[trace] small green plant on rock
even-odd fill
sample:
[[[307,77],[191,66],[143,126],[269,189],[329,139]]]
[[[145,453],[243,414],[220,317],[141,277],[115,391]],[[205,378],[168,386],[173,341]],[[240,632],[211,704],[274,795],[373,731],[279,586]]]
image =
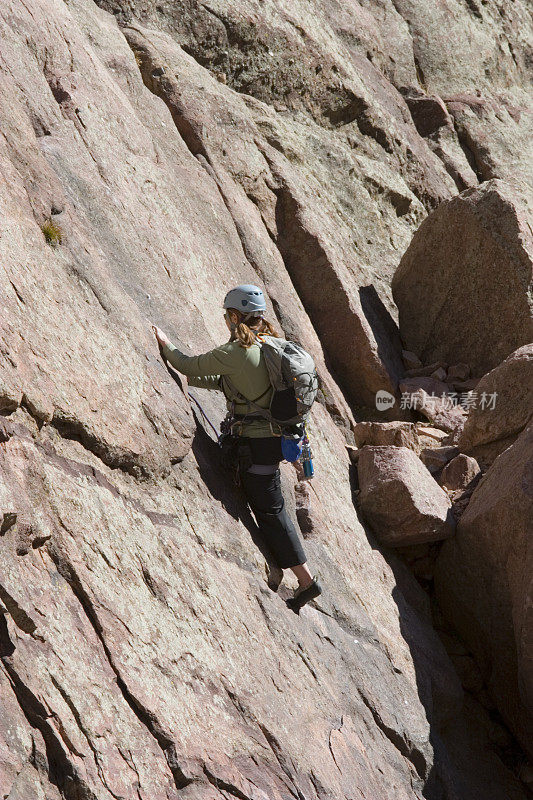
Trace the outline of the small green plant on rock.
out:
[[[46,242],[51,246],[54,247],[61,245],[63,238],[61,228],[49,218],[42,224],[41,229],[45,237]]]
[[[63,240],[63,234],[60,227],[49,218],[40,226],[47,243],[52,247],[57,247]]]

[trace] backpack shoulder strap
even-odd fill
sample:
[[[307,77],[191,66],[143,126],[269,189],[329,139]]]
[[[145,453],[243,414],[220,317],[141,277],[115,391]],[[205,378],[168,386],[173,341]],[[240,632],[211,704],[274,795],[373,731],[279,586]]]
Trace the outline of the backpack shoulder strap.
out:
[[[221,377],[231,391],[235,398],[241,402],[247,404],[247,406],[253,408],[270,422],[275,422],[269,410],[262,407],[257,404],[257,400],[261,399],[271,388],[270,385],[263,393],[253,400],[247,398],[238,391],[228,376],[225,375]]]

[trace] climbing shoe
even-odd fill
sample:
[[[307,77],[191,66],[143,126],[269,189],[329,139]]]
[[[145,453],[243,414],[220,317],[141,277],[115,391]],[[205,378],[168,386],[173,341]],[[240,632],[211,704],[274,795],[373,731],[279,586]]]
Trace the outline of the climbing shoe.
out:
[[[316,575],[311,583],[311,584],[304,588],[299,587],[299,588],[295,590],[293,597],[286,600],[286,604],[294,613],[298,614],[301,608],[311,600],[319,596],[322,592],[322,588]]]

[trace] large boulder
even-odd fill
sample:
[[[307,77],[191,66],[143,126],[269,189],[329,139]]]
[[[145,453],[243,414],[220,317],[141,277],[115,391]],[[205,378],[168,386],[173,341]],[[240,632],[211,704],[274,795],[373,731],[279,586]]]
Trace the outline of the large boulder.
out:
[[[405,346],[419,355],[423,361],[468,362],[474,375],[479,376],[495,367],[515,349],[533,341],[533,319],[530,295],[533,272],[533,218],[526,191],[497,180],[491,180],[478,188],[469,190],[439,206],[422,224],[415,234],[397,269],[392,282],[393,294],[399,310],[400,329]]]
[[[400,381],[401,399],[401,405],[410,410],[420,412],[436,426],[450,433],[454,433],[458,435],[464,424],[465,418],[465,410],[458,402],[458,393],[450,392],[449,387],[440,380],[433,377],[421,377],[406,378]]]
[[[477,461],[473,458],[461,453],[447,463],[443,469],[439,481],[440,485],[452,492],[459,492],[467,489],[477,479],[480,474],[480,469]]]
[[[354,437],[356,445],[360,447],[367,445],[408,447],[418,454],[424,448],[435,446],[447,435],[444,431],[421,422],[417,423],[397,421],[383,423],[366,421],[356,423],[354,430]]]
[[[477,385],[473,403],[458,441],[458,445],[464,453],[482,453],[484,463],[491,463],[498,454],[509,445],[516,436],[526,425],[533,414],[533,344],[528,344],[516,350],[502,363],[485,375]]]
[[[413,451],[405,447],[383,446],[366,446],[361,449],[358,461],[358,473],[360,489],[359,501],[362,514],[381,543],[390,546],[398,547],[441,540],[453,535],[455,525],[451,512],[451,502]]]
[[[432,447],[424,448],[420,453],[420,458],[431,474],[435,474],[439,472],[454,458],[459,454],[459,450],[457,446],[451,445],[443,445],[438,447]]]
[[[531,535],[533,516],[533,425],[521,434],[514,444],[497,458],[476,488],[466,509],[458,524],[456,536],[444,545],[437,561],[435,579],[438,602],[448,619],[456,628],[475,656],[490,691],[502,716],[529,753],[533,754],[533,542]]]

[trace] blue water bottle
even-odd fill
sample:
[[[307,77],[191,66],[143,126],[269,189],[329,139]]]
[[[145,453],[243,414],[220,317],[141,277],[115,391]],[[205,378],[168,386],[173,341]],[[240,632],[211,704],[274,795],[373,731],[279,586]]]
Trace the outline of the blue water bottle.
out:
[[[306,432],[304,437],[303,444],[301,459],[303,467],[304,477],[305,479],[310,480],[314,475],[313,456],[308,437]]]

